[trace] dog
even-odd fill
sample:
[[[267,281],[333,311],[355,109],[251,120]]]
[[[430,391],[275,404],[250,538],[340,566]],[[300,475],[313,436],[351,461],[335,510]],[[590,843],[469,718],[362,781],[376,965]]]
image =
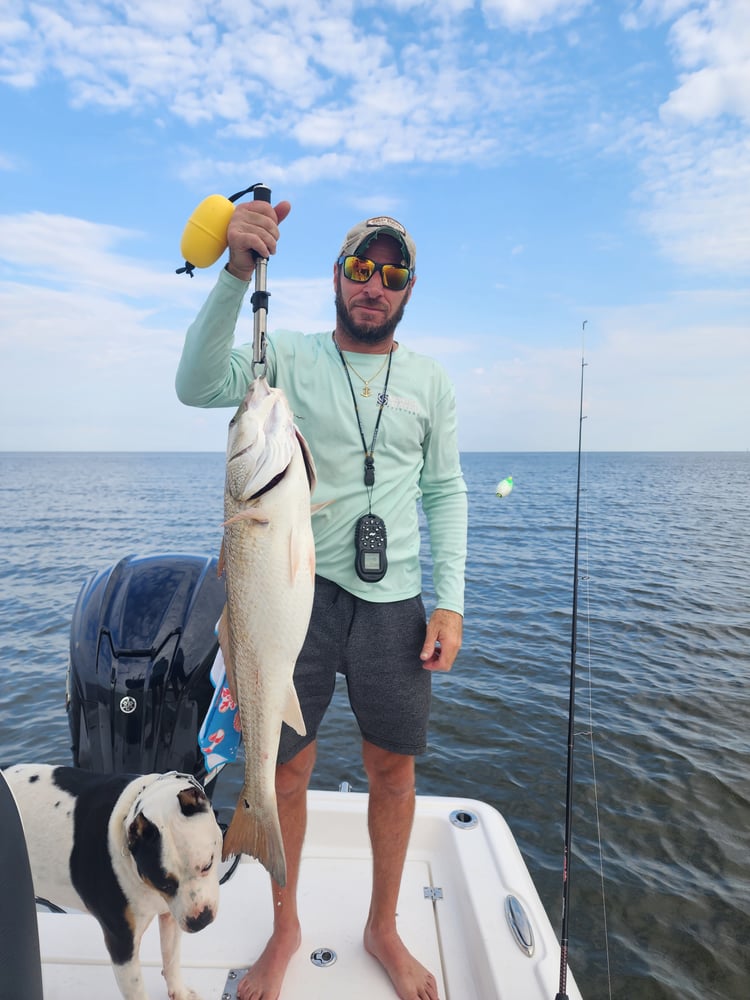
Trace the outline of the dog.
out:
[[[163,971],[170,1000],[201,1000],[183,981],[180,966],[180,931],[198,932],[214,920],[218,908],[222,834],[204,790],[193,776],[173,772],[147,775],[97,774],[72,767],[20,763],[3,771],[18,805],[26,838],[35,896],[60,906],[88,911],[100,923],[119,989],[124,1000],[147,1000],[139,958],[140,940],[154,916],[158,914]]]

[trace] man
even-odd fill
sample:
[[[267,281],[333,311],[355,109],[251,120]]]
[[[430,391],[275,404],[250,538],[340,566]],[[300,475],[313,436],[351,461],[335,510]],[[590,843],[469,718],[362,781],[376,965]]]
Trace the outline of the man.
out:
[[[333,269],[337,321],[334,331],[308,336],[283,332],[267,339],[268,382],[283,389],[315,459],[318,476],[315,504],[333,501],[313,517],[316,548],[316,592],[309,630],[295,669],[295,682],[308,732],[306,738],[283,726],[275,781],[287,863],[287,886],[273,884],[274,930],[265,950],[238,987],[239,1000],[278,1000],[285,970],[301,939],[295,894],[306,822],[306,794],[315,759],[315,734],[333,693],[337,671],[346,674],[350,701],[361,729],[363,761],[369,783],[368,823],[373,853],[373,890],[363,943],[387,970],[400,1000],[439,1000],[435,977],[411,955],[397,933],[396,906],[415,807],[415,755],[425,751],[432,670],[449,671],[461,646],[467,519],[466,489],[460,467],[456,437],[454,393],[445,373],[433,360],[412,353],[395,340],[395,332],[415,285],[415,245],[398,221],[383,216],[357,225],[348,233]],[[266,258],[276,252],[279,228],[292,206],[255,201],[238,205],[228,227],[229,262],[188,334],[176,381],[179,399],[193,406],[237,406],[252,380],[252,344],[233,349],[234,326],[254,270],[255,253]],[[426,624],[421,594],[417,500],[421,497],[430,532],[436,607]],[[366,541],[357,541],[356,526],[363,527]]]

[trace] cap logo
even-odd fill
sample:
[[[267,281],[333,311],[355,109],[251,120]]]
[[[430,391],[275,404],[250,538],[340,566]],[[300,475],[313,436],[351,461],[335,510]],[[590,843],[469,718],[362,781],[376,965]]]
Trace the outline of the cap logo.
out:
[[[406,230],[401,224],[391,217],[381,216],[371,218],[366,221],[366,225],[369,227],[387,227],[399,233],[403,236],[406,236]]]

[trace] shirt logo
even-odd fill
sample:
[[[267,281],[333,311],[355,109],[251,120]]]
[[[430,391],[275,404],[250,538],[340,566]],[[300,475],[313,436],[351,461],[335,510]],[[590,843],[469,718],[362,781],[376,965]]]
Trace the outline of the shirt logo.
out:
[[[420,410],[417,401],[397,396],[391,393],[386,396],[382,393],[378,397],[378,403],[382,406],[387,406],[390,410],[410,413],[414,415],[419,415]]]

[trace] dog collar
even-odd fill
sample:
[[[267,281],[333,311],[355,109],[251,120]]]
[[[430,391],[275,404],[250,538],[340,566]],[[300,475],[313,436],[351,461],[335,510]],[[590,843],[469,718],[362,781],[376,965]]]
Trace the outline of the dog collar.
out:
[[[189,783],[194,787],[205,794],[205,790],[202,784],[196,779],[194,775],[174,770],[161,774],[157,780],[158,781],[168,778],[175,778],[183,780]]]

